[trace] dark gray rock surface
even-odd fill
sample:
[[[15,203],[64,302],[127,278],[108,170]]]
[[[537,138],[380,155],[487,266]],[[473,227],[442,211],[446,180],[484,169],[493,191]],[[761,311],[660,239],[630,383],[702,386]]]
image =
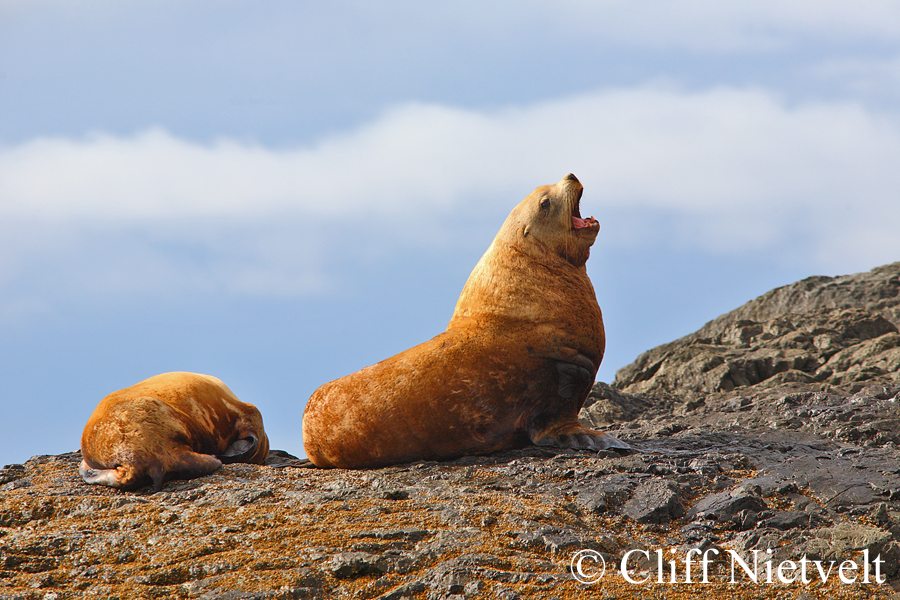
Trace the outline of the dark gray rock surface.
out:
[[[159,494],[147,489],[128,494],[82,483],[77,473],[79,453],[39,457],[0,469],[0,598],[237,598],[457,598],[894,598],[900,575],[900,388],[897,338],[900,262],[855,276],[811,279],[772,292],[708,324],[697,333],[647,353],[620,372],[614,385],[596,384],[580,418],[631,443],[636,451],[629,455],[532,448],[441,463],[426,462],[368,471],[319,470],[283,452],[272,452],[268,466],[228,465],[209,477],[167,483]],[[727,551],[781,561],[817,560],[824,571],[846,560],[856,561],[860,582],[841,584],[835,567],[824,585],[811,561],[809,583],[728,583]],[[632,577],[667,577],[669,563],[658,573],[657,548],[669,560],[693,550],[719,553],[707,584],[667,583],[629,584],[616,570],[630,550]],[[573,579],[569,561],[582,549],[604,559],[609,569],[600,583],[586,585]],[[880,557],[879,571],[889,583],[861,582],[864,557]]]
[[[618,370],[614,385],[620,392],[678,397],[683,400],[764,382],[771,385],[793,382],[804,383],[823,383],[853,387],[855,382],[896,381],[900,365],[900,261],[865,273],[838,277],[813,277],[774,290],[708,323],[694,333],[641,354],[634,363]]]

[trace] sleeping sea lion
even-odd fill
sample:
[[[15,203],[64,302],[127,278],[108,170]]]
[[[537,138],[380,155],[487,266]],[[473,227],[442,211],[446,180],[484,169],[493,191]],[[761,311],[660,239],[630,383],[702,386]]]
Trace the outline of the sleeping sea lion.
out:
[[[122,489],[133,489],[151,482],[157,492],[168,479],[187,479],[213,473],[224,463],[241,462],[262,464],[268,455],[269,445],[260,413],[253,405],[241,402],[220,379],[206,375],[182,372],[173,372],[155,376],[105,397],[96,408],[85,426],[81,443],[82,461],[79,472],[87,483],[106,485]]]

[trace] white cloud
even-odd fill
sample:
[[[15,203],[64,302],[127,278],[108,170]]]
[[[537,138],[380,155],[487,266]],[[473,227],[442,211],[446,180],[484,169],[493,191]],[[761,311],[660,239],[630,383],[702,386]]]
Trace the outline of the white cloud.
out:
[[[358,211],[382,215],[414,211],[451,210],[475,195],[480,202],[500,192],[525,191],[573,171],[589,183],[589,193],[618,206],[640,205],[690,211],[790,204],[828,205],[854,195],[876,204],[892,200],[900,178],[895,166],[900,155],[900,121],[896,115],[871,113],[858,104],[838,102],[788,106],[777,95],[763,90],[718,88],[698,93],[659,87],[611,90],[529,106],[493,112],[468,111],[434,105],[410,104],[397,107],[361,130],[321,141],[313,147],[277,150],[225,139],[208,146],[181,140],[158,128],[129,138],[97,134],[81,140],[49,138],[0,149],[0,214],[56,220],[83,217],[105,220],[134,220],[201,216],[238,217],[286,212],[336,218]],[[495,200],[511,206],[519,199],[507,196]]]
[[[900,208],[895,196],[900,185],[900,121],[895,113],[875,113],[851,102],[821,102],[790,106],[775,93],[759,89],[716,88],[693,93],[661,85],[604,91],[534,105],[481,113],[425,103],[400,105],[365,127],[306,147],[275,149],[224,139],[207,146],[177,138],[158,128],[128,138],[97,134],[81,139],[46,138],[0,149],[0,218],[12,223],[51,223],[61,231],[90,229],[108,233],[130,228],[169,231],[165,238],[98,261],[113,273],[128,273],[129,252],[139,252],[148,265],[147,281],[156,276],[196,286],[202,272],[232,293],[273,293],[297,295],[329,287],[321,268],[330,229],[345,223],[379,223],[384,244],[428,244],[448,217],[473,222],[488,204],[504,213],[535,186],[555,181],[571,170],[586,184],[585,211],[603,218],[604,209],[671,216],[671,228],[662,229],[651,218],[643,231],[617,231],[617,223],[604,223],[604,234],[625,243],[648,236],[708,251],[741,253],[771,251],[804,237],[803,254],[837,268],[867,267],[900,257]],[[185,271],[172,245],[191,244],[209,254],[209,262]],[[242,232],[242,243],[223,247],[215,232],[219,227]],[[19,234],[18,257],[25,262],[33,245],[48,244]],[[82,242],[58,246],[60,261]],[[850,243],[844,232],[865,232],[865,239]],[[8,284],[24,264],[4,276]]]

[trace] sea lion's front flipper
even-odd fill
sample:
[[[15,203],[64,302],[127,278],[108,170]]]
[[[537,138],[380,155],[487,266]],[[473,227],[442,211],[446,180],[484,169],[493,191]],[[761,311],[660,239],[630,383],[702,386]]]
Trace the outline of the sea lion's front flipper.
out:
[[[593,384],[593,378],[592,373],[582,365],[568,362],[559,362],[556,366],[559,376],[558,395],[564,399],[570,399],[574,397],[586,396]]]
[[[160,462],[156,462],[148,468],[148,475],[152,481],[152,485],[155,493],[162,490],[167,474],[164,468]]]
[[[574,365],[584,369],[589,372],[589,377],[593,377],[597,370],[599,363],[594,365],[594,362],[584,354],[573,348],[562,346],[555,346],[551,347],[531,347],[527,350],[531,355]]]
[[[558,395],[565,400],[572,399],[583,399],[587,397],[593,384],[597,366],[585,355],[572,348],[564,347],[555,347],[551,348],[529,348],[530,354],[556,362],[556,368],[559,376]]]
[[[529,353],[534,356],[553,361],[559,378],[557,392],[558,396],[564,400],[572,400],[579,403],[575,410],[580,409],[582,403],[587,397],[591,390],[598,367],[590,358],[573,348],[562,346],[539,348],[529,348]]]
[[[150,474],[153,480],[155,491],[159,491],[162,487],[163,481],[168,479],[183,478],[189,479],[211,474],[217,470],[222,466],[222,462],[215,456],[190,451],[186,451],[176,456],[169,466],[169,470],[160,477],[151,469]],[[173,475],[178,475],[178,477],[173,477]]]
[[[253,433],[247,432],[240,438],[234,441],[225,451],[222,455],[218,455],[218,459],[223,463],[228,464],[242,461],[252,456],[257,450],[259,446],[259,439]]]

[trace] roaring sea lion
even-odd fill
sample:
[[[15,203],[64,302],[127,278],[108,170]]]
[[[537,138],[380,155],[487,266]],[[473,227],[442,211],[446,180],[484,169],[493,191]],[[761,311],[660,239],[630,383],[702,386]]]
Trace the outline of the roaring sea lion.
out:
[[[531,444],[594,450],[629,447],[617,439],[579,424],[577,415],[591,389],[606,346],[601,312],[585,266],[600,225],[593,217],[582,219],[579,208],[583,187],[571,173],[556,184],[538,188],[514,208],[465,284],[447,330],[429,341],[369,367],[321,386],[310,398],[303,416],[304,447],[309,458],[318,467],[369,468],[426,459],[448,459],[469,454],[484,454]]]
[[[182,372],[175,372],[158,375],[106,396],[96,408],[86,424],[81,441],[82,462],[79,471],[85,482],[130,490],[151,483],[157,492],[168,479],[187,479],[212,473],[225,463],[241,462],[262,464],[268,455],[269,445],[260,413],[253,405],[241,402],[223,382],[212,376]]]

